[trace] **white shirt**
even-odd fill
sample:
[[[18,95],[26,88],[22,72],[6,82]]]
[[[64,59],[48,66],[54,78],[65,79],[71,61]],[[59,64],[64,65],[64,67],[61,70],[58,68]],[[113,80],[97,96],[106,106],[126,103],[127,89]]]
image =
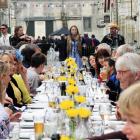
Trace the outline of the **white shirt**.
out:
[[[12,35],[8,34],[5,34],[7,35],[2,35],[0,38],[0,46],[10,46],[10,42],[9,37]]]

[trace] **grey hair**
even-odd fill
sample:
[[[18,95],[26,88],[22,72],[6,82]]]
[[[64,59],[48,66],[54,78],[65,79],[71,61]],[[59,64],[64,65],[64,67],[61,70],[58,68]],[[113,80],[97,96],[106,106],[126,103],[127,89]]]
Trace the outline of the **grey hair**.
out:
[[[102,43],[98,45],[97,48],[97,52],[102,49],[103,49],[107,50],[110,55],[111,55],[111,49],[110,45],[109,45],[105,43]]]
[[[121,56],[117,59],[115,67],[116,67],[116,70],[120,70],[120,69],[125,67],[126,68],[131,71],[134,72],[140,71],[140,55],[139,55],[135,53],[128,53],[130,52],[126,53],[125,54]]]
[[[133,47],[128,44],[125,44],[120,46],[116,49],[116,53],[118,57],[123,55],[124,54],[128,52],[134,52],[134,49],[132,48]]]

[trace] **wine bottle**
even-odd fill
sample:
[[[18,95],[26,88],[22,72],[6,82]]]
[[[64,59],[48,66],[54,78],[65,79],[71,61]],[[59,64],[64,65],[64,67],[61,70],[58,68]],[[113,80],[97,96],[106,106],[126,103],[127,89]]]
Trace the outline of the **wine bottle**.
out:
[[[62,82],[61,85],[61,96],[66,96],[66,92],[65,89],[66,91],[66,86],[65,82]]]

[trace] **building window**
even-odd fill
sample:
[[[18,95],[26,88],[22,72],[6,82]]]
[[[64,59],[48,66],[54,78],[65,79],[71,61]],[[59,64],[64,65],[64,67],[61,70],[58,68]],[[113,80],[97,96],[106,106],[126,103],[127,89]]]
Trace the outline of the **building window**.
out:
[[[90,32],[91,30],[91,17],[83,17],[83,21],[84,31],[86,32]]]

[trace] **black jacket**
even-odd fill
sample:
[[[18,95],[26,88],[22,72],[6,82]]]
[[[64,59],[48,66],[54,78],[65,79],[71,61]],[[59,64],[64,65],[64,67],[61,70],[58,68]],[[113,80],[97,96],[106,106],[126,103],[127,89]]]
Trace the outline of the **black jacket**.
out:
[[[101,42],[102,43],[106,43],[112,47],[110,48],[116,48],[114,47],[119,46],[125,44],[125,40],[123,36],[119,34],[115,37],[110,34],[106,34],[108,35],[105,35]]]

